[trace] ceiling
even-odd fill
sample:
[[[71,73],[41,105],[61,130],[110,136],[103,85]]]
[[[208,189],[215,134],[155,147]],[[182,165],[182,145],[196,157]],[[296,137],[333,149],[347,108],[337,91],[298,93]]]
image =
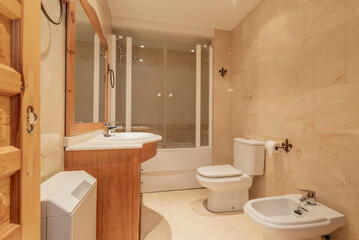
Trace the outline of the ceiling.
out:
[[[139,29],[169,32],[186,33],[192,35],[196,35],[210,38],[214,34],[214,29],[231,30],[262,0],[108,0],[112,16],[112,22],[115,29]]]

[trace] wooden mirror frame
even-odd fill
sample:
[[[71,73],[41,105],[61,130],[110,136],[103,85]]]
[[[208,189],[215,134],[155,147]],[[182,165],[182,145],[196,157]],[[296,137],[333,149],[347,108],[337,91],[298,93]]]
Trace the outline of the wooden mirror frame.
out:
[[[105,49],[106,53],[105,79],[105,122],[100,122],[94,123],[75,123],[75,39],[75,30],[76,8],[76,1],[69,1],[67,4],[67,31],[66,44],[67,48],[66,55],[66,132],[66,136],[72,136],[88,132],[105,128],[105,123],[106,121],[107,123],[108,107],[108,45],[105,37],[103,33],[99,19],[93,7],[89,4],[87,0],[79,0],[89,19],[93,27]]]

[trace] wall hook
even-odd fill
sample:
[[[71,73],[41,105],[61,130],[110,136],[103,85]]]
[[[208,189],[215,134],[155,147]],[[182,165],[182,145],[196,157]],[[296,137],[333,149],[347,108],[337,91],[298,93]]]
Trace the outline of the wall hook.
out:
[[[227,69],[224,69],[223,66],[221,70],[219,70],[220,75],[223,77],[226,75],[227,71]]]
[[[280,148],[281,148],[287,153],[291,151],[289,150],[293,147],[292,144],[289,143],[288,139],[286,139],[284,143],[280,144],[283,146],[279,147],[275,147],[276,151],[277,150]]]

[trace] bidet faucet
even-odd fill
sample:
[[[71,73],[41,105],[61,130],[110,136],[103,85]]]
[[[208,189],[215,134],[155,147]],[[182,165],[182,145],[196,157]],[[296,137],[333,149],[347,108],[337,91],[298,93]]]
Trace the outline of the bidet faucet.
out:
[[[104,137],[110,137],[110,131],[116,129],[122,128],[122,126],[110,126],[110,123],[117,123],[115,122],[106,122],[105,125],[104,135],[103,133]]]
[[[306,195],[305,195],[300,198],[300,202],[306,202],[311,205],[316,205],[316,192],[314,191],[309,190],[305,190],[299,189],[299,191],[306,192]]]

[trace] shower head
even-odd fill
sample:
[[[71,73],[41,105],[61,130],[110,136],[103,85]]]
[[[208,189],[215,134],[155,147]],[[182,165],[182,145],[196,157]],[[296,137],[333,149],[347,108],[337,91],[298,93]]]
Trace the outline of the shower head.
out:
[[[138,57],[136,56],[132,56],[132,60],[138,60]],[[120,58],[126,57],[126,54],[120,54]]]
[[[122,54],[122,50],[121,46],[117,45],[116,44],[116,48],[119,49],[120,58],[127,56],[125,55],[127,54]],[[138,57],[134,55],[132,57],[133,60],[138,60]]]

